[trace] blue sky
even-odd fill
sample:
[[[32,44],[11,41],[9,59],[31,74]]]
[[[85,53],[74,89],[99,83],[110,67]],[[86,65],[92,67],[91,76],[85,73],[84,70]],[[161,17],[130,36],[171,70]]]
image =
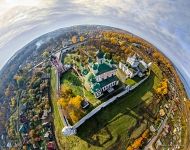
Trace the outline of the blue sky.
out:
[[[96,24],[109,25],[127,30],[145,39],[153,44],[163,52],[167,56],[168,56],[177,67],[186,79],[188,85],[190,85],[190,9],[190,0],[113,0],[66,0],[0,0],[0,65],[0,69],[6,62],[16,51],[35,38],[47,32],[52,31],[58,28],[74,25],[83,24]]]

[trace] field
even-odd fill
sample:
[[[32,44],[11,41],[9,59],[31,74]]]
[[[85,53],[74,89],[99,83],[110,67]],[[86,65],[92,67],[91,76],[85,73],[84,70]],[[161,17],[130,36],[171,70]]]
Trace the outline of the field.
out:
[[[146,107],[146,105],[152,101],[152,94],[153,96],[152,90],[157,87],[162,77],[161,71],[157,66],[153,64],[152,66],[152,70],[150,77],[145,82],[132,92],[128,94],[114,103],[110,105],[98,113],[92,118],[85,122],[82,126],[78,128],[78,134],[75,136],[65,137],[61,134],[61,130],[63,126],[60,122],[60,117],[54,117],[57,138],[59,146],[63,149],[84,149],[82,150],[89,149],[101,149],[110,148],[115,146],[119,147],[124,148],[130,143],[130,138],[135,137],[141,134],[142,130],[146,128],[146,122],[150,117],[145,117],[141,110],[142,108]],[[55,116],[59,116],[57,115],[55,110]],[[54,82],[53,78],[51,82]],[[140,122],[139,124],[139,120],[143,120]],[[67,82],[65,78],[65,83]],[[54,106],[55,109],[57,108]],[[142,128],[139,130],[137,129]],[[56,103],[53,104],[56,105]]]

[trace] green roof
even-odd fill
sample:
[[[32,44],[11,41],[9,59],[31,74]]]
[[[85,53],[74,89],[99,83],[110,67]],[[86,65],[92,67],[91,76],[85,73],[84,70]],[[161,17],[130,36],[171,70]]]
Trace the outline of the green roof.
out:
[[[101,88],[99,83],[95,83],[94,85],[93,83],[91,90],[94,92],[96,92],[100,90]]]
[[[91,90],[94,92],[96,92],[105,86],[115,81],[118,81],[118,78],[115,76],[114,76],[107,78],[107,79],[100,82],[97,82],[93,84]]]
[[[104,74],[103,73],[116,69],[112,67],[105,63],[101,63],[103,64],[99,64],[98,67],[98,73],[97,71],[96,75]]]
[[[94,84],[95,82],[96,84],[96,80],[94,76],[90,78],[89,81]]]
[[[104,53],[100,50],[98,50],[96,54],[97,57],[99,58],[103,58],[104,57]]]
[[[93,78],[95,79],[94,75],[90,72],[85,76],[86,81],[91,82]]]
[[[88,63],[92,63],[93,62],[91,57],[88,58]]]
[[[95,63],[96,64],[93,64],[92,68],[94,69],[92,70],[97,70],[99,65]]]
[[[112,76],[108,78],[107,79],[100,82],[99,83],[101,88],[109,84],[110,83],[115,82],[113,81],[118,81],[118,78],[116,76]]]
[[[87,69],[83,69],[82,72],[83,75],[87,75],[88,74],[88,70]]]

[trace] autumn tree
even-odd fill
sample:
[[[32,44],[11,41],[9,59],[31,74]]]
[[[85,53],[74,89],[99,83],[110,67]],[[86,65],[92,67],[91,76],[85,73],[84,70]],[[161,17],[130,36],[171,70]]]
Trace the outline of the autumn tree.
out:
[[[15,130],[11,127],[8,129],[8,135],[10,138],[14,138],[15,134]]]
[[[110,40],[112,44],[116,45],[117,43],[118,45],[118,40],[116,38],[112,37]]]
[[[120,41],[119,43],[121,47],[126,47],[127,43],[126,41]]]
[[[62,84],[60,93],[61,97],[62,97],[66,99],[68,99],[74,96],[73,92],[71,88],[65,85],[63,85]]]
[[[49,52],[48,51],[44,51],[42,55],[44,58],[48,58],[49,54]]]
[[[80,36],[80,40],[81,42],[84,41],[84,36]]]
[[[14,97],[12,98],[11,99],[10,104],[11,108],[14,108],[16,105],[16,101]]]
[[[68,102],[63,98],[60,98],[57,103],[58,103],[58,105],[64,108],[66,107]]]
[[[166,78],[164,79],[163,80],[160,84],[160,86],[156,89],[156,93],[162,95],[166,95],[168,92],[168,80]]]
[[[136,139],[132,145],[133,148],[136,149],[137,149],[141,146],[143,139],[141,136],[140,138]]]
[[[127,150],[133,150],[135,149],[131,146],[127,147]]]
[[[139,149],[142,145],[145,139],[147,139],[149,131],[148,129],[146,130],[142,133],[141,137],[137,138],[132,144],[133,145],[128,146],[127,149],[128,150],[134,150]]]
[[[73,123],[76,123],[78,120],[79,122],[79,120],[81,117],[81,113],[73,109],[74,110],[70,110],[69,115]]]
[[[35,130],[33,129],[29,131],[29,136],[30,138],[34,138],[35,136]]]
[[[81,104],[82,100],[83,100],[81,96],[77,95],[77,96],[70,99],[69,104],[70,105],[72,105],[79,109],[81,108]]]
[[[144,139],[148,138],[149,130],[147,129],[143,132],[142,137]]]
[[[19,88],[23,87],[24,83],[24,77],[17,75],[15,75],[14,78],[16,81]]]
[[[77,37],[75,36],[74,35],[71,39],[71,40],[73,44],[77,43]]]

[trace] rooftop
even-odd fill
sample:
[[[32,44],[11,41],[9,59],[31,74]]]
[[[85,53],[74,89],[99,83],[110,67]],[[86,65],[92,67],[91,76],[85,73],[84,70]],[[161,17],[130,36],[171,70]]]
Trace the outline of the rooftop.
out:
[[[103,63],[101,64],[97,64],[95,65],[94,63],[93,68],[94,70],[98,70],[96,74],[95,72],[95,75],[99,75],[104,73],[115,69],[116,68],[114,68],[108,64],[107,63]]]
[[[102,88],[110,83],[115,82],[113,81],[118,81],[117,77],[115,76],[114,76],[107,78],[107,79],[97,83],[97,81],[94,85],[93,83],[92,91],[95,92],[96,92]]]
[[[99,49],[96,53],[96,56],[101,59],[102,58],[104,57],[104,53],[100,50]]]

